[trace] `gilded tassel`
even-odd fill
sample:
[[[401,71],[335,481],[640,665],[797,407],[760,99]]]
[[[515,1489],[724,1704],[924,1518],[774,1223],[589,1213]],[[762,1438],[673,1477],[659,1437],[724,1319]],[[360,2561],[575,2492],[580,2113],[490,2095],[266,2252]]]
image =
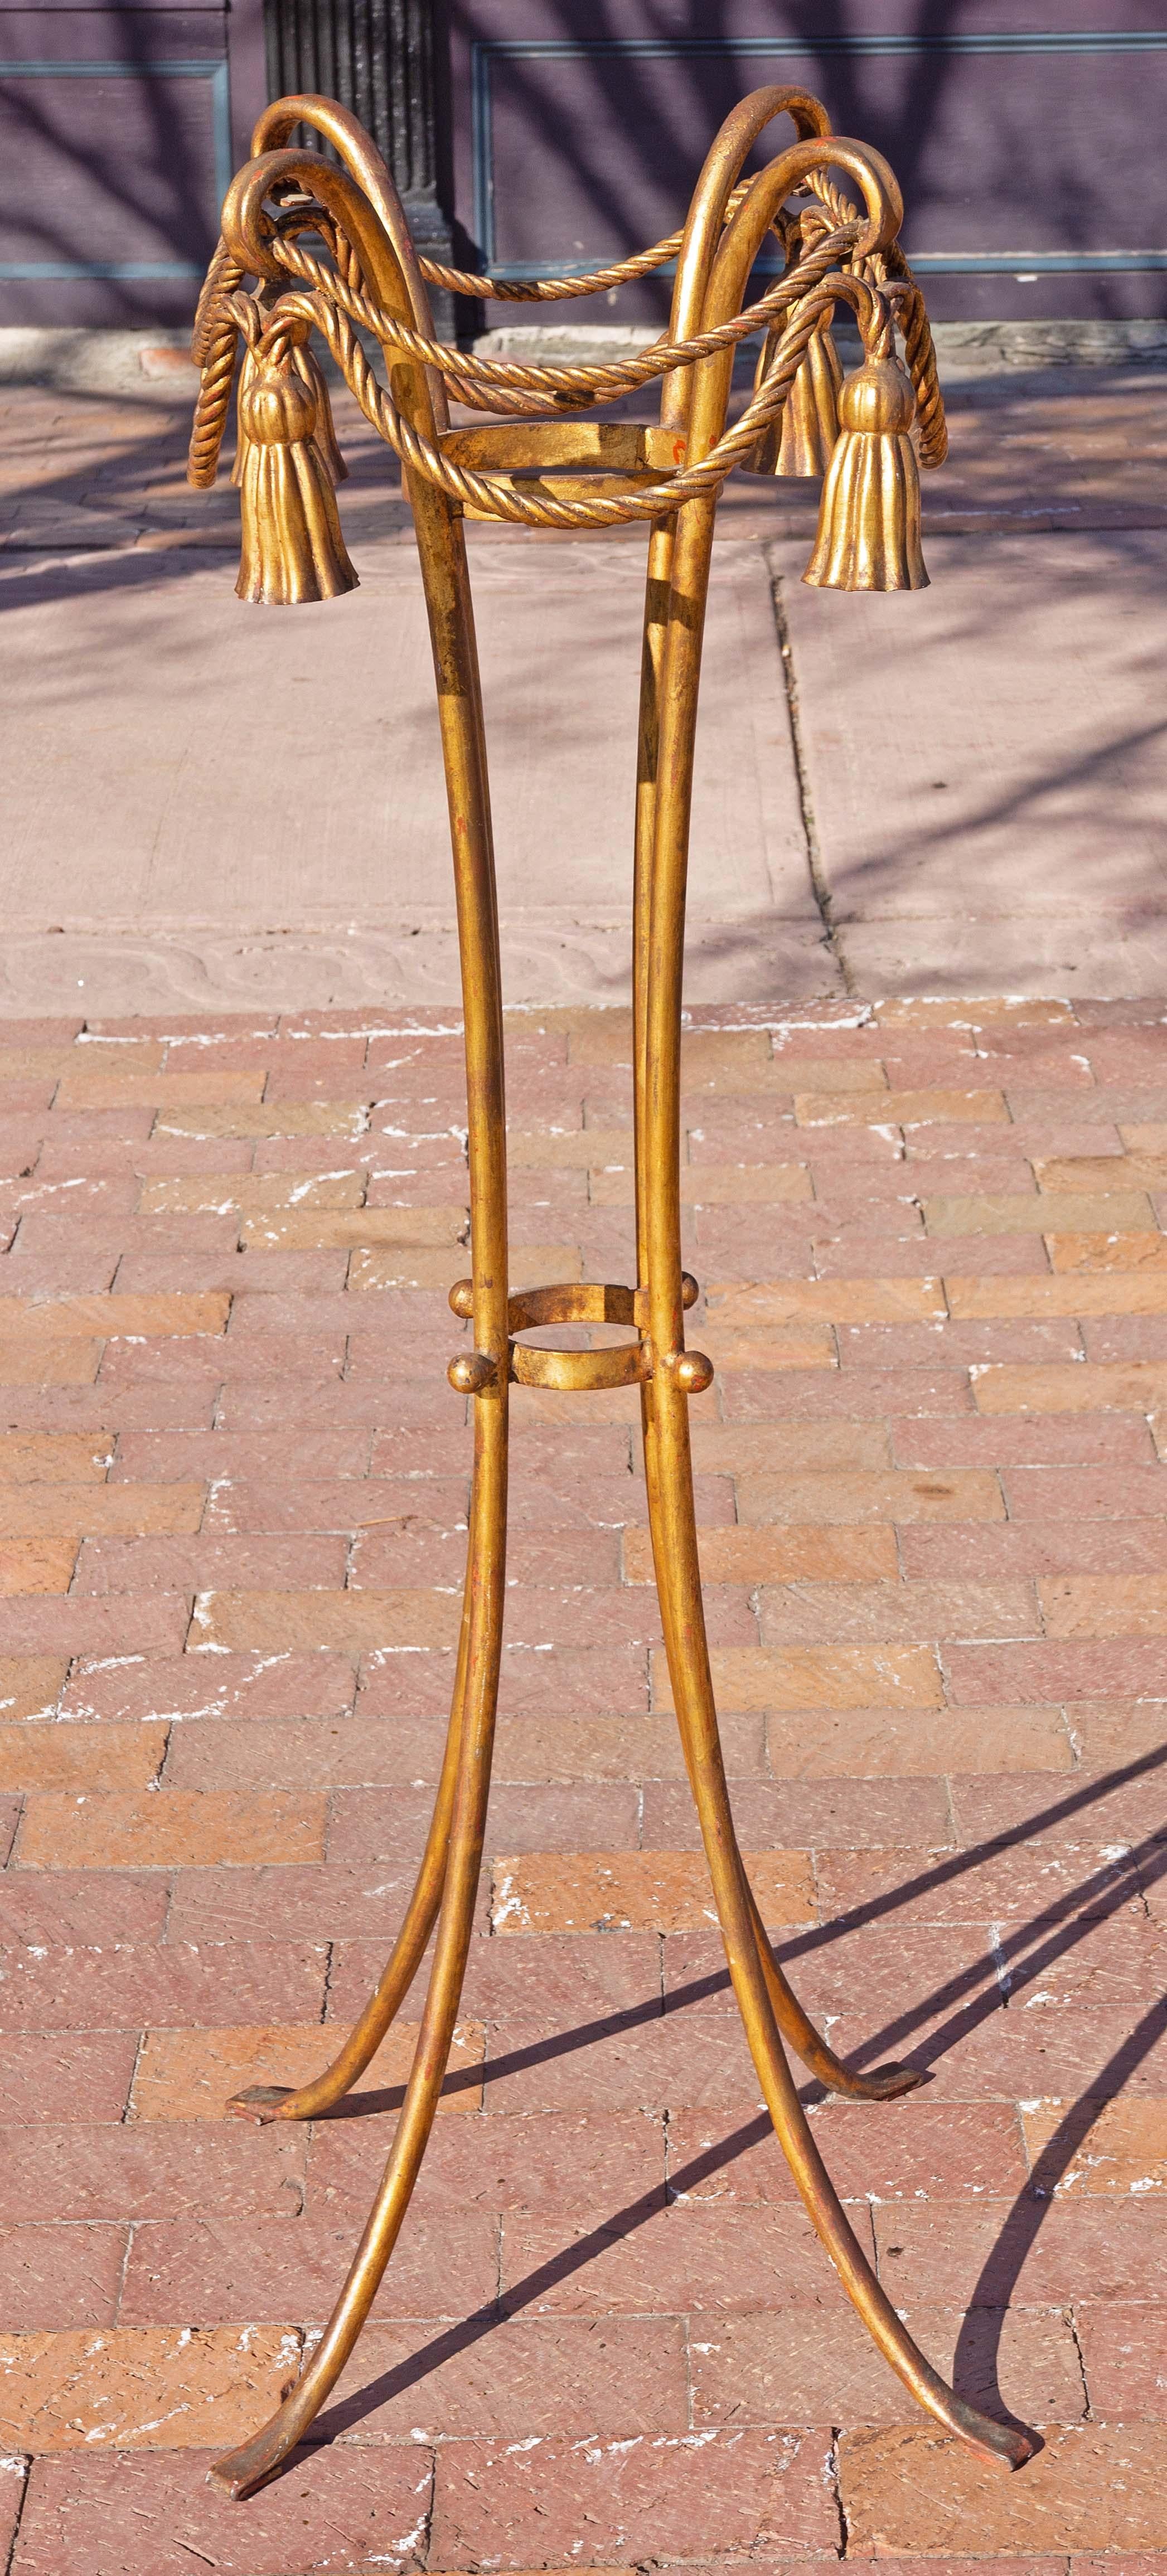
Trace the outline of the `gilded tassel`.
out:
[[[311,442],[333,487],[348,479],[348,468],[336,436],[327,381],[312,349],[297,342],[290,351],[290,362],[316,401],[316,423]],[[230,480],[237,487],[242,485],[246,442],[241,422]],[[241,374],[240,390],[254,379],[258,363],[252,351],[245,349]]]
[[[846,590],[914,590],[929,586],[921,548],[919,479],[916,458],[908,433],[915,405],[910,382],[896,358],[870,359],[844,381],[839,397],[840,432],[824,483],[816,543],[803,579],[808,585]]]
[[[844,378],[828,315],[814,332],[788,394],[780,418],[765,429],[741,467],[746,472],[787,477],[819,477],[827,472],[838,433],[837,398]],[[755,393],[767,380],[786,321],[769,334],[759,358],[754,387]]]
[[[242,552],[236,595],[250,602],[278,605],[299,604],[338,596],[357,586],[357,577],[345,548],[331,479],[317,442],[318,407],[314,389],[291,363],[260,359],[245,375],[239,395],[240,473]]]

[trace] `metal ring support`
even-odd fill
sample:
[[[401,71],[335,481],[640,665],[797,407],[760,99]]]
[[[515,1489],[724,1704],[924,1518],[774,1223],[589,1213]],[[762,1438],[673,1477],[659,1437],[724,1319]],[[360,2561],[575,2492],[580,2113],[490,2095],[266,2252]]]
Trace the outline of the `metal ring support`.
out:
[[[652,1374],[654,1362],[645,1334],[647,1307],[644,1292],[617,1285],[570,1282],[514,1294],[508,1299],[509,1369],[512,1382],[564,1391],[598,1391],[636,1384]],[[604,1324],[640,1326],[638,1341],[594,1350],[522,1344],[513,1336],[557,1324]],[[494,1366],[484,1354],[476,1352],[456,1356],[447,1373],[457,1393],[482,1393],[494,1377]],[[712,1382],[712,1364],[699,1352],[681,1351],[670,1355],[671,1364],[685,1372],[688,1393],[700,1392]],[[459,1282],[449,1294],[454,1312],[470,1314],[470,1282]],[[696,1281],[685,1273],[682,1303],[691,1306],[699,1294]]]

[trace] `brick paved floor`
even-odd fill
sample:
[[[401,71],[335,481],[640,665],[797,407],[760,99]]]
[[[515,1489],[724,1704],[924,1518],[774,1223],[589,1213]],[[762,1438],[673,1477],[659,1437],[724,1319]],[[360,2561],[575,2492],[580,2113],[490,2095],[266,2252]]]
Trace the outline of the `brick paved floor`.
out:
[[[2,1569],[5,2052],[3,2466],[16,2576],[673,2566],[775,2575],[840,2556],[1068,2576],[1167,2572],[1167,2031],[1162,1774],[1167,1666],[1167,1237],[1167,1031],[1155,1004],[800,1009],[789,1023],[706,1012],[687,1041],[687,1255],[708,1289],[694,1335],[719,1372],[693,1411],[709,1613],[736,1809],[767,1913],[805,2001],[846,2053],[911,2055],[931,2080],[901,2107],[815,2106],[815,2129],[898,2307],[966,2393],[1042,2425],[1046,2448],[1019,2478],[989,2474],[927,2428],[866,2345],[792,2196],[727,1995],[659,1658],[630,1398],[516,1395],[512,1583],[490,1854],[449,2095],[398,2255],[318,2447],[252,2505],[227,2507],[203,2483],[207,2455],[257,2422],[328,2310],[384,2154],[409,2043],[395,2033],[347,2116],[292,2134],[223,2122],[233,2085],[315,2069],[378,1970],[420,1847],[449,1686],[467,1490],[468,1430],[443,1369],[460,1336],[442,1292],[465,1268],[460,1042],[434,1019],[9,1024],[3,1034]],[[627,1024],[619,1013],[520,1015],[510,1059],[516,1281],[628,1276]]]

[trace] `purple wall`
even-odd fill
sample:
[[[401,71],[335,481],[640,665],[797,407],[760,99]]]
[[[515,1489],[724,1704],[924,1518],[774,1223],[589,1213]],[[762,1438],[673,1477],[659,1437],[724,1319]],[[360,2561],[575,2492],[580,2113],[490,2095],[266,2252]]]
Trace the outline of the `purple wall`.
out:
[[[196,8],[163,0],[141,7],[10,6],[0,1],[0,323],[173,323],[187,320],[216,230],[222,186],[248,147],[250,124],[264,97],[262,0]]]
[[[1167,124],[1167,0],[745,0],[431,0],[435,21],[443,198],[466,240],[511,270],[596,262],[665,234],[680,221],[709,138],[735,98],[768,81],[799,81],[825,97],[836,125],[883,148],[905,187],[907,248],[919,254],[936,316],[1159,316],[1167,303],[1167,271],[1144,255],[1167,256],[1167,172],[1158,144]],[[0,322],[178,322],[188,317],[214,231],[220,187],[246,151],[250,124],[265,94],[263,0],[151,0],[139,7],[0,3]],[[570,308],[573,321],[661,318],[668,305],[660,283]]]
[[[1167,272],[1108,263],[1105,254],[1167,251],[1167,175],[1159,145],[1167,120],[1167,10],[1163,0],[1039,0],[1003,7],[1000,0],[452,0],[452,81],[457,213],[470,235],[503,267],[589,265],[667,234],[680,222],[707,143],[733,100],[763,83],[798,82],[825,98],[836,129],[878,144],[899,174],[906,202],[905,246],[939,260],[1002,261],[1002,267],[940,269],[926,276],[936,316],[1158,315],[1164,311]],[[667,310],[664,289],[625,290],[613,307],[574,306],[575,319],[653,318]],[[1049,269],[1050,258],[1081,265]]]

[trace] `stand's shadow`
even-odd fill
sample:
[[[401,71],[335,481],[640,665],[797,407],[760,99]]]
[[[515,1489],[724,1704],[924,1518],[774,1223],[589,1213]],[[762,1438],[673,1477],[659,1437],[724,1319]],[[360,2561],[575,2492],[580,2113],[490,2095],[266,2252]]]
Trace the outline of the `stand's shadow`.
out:
[[[1167,1874],[1167,1822],[1030,1920],[868,2039],[854,2052],[857,2065],[876,2062],[942,2013],[948,2017],[905,2053],[927,2074],[971,2030],[1008,2005],[1011,1992],[1034,1981],[1075,1948],[1090,1927],[1115,1915]],[[1001,2330],[1013,2291],[1060,2182],[1105,2103],[1121,2091],[1167,2028],[1167,1998],[1158,1998],[1061,2121],[1015,2201],[977,2280],[958,2341],[952,2380],[958,2394],[1012,2422],[1018,2421],[1001,2395],[998,2372]],[[758,2114],[517,2282],[496,2301],[442,2332],[401,2363],[322,2413],[306,2438],[311,2445],[328,2444],[559,2286],[660,2212],[669,2200],[691,2193],[771,2135],[770,2118]],[[780,1944],[784,1966],[955,1881],[979,1865],[1086,1811],[1118,1789],[1167,1766],[1167,1745],[1090,1781],[1016,1827],[945,1859],[899,1887]],[[723,1970],[646,2001],[447,2077],[447,2094],[505,2078],[684,2009],[729,1988]],[[403,2087],[349,2096],[331,2117],[355,2118],[400,2107]],[[800,2088],[804,2104],[822,2103],[825,2089],[813,2082]]]

